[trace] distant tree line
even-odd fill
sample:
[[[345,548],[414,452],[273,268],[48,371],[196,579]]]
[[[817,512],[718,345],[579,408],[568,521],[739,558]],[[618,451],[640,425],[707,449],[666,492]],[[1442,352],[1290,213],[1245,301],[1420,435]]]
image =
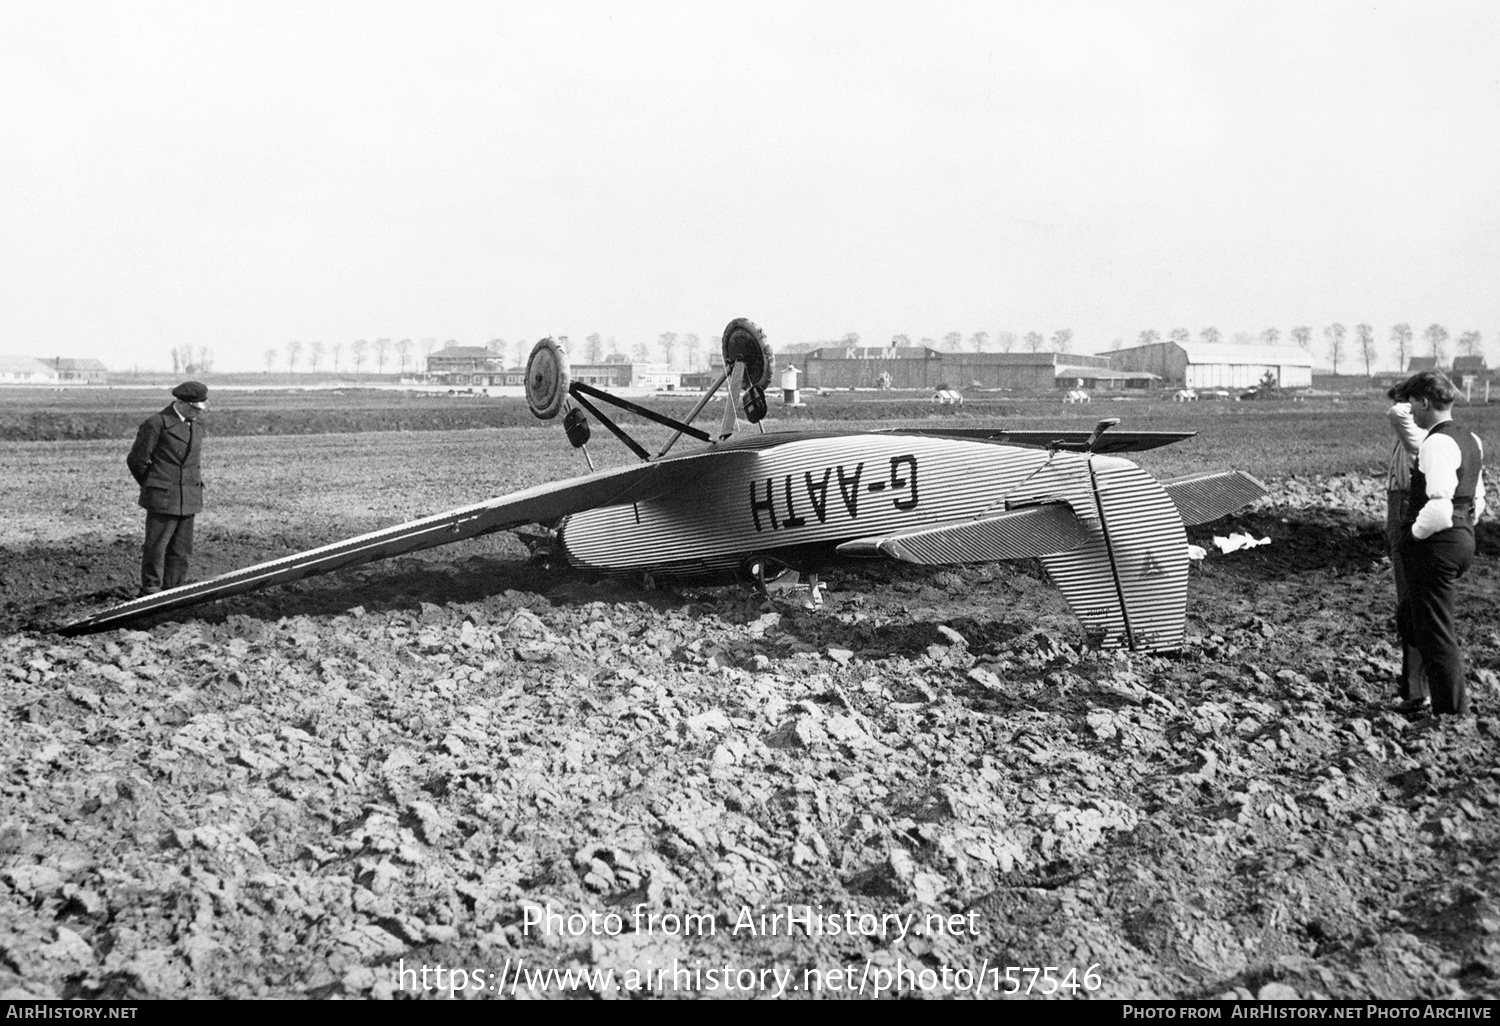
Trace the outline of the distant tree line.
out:
[[[273,347],[266,349],[264,355],[267,373],[273,371],[284,358],[286,369],[294,374],[304,369],[314,374],[326,368],[336,373],[346,370],[345,352],[355,374],[362,373],[373,359],[373,371],[377,374],[384,374],[388,365],[395,367],[403,374],[416,367],[415,354],[419,344],[408,338],[394,341],[389,338],[359,339],[347,344],[341,341],[327,343],[317,340],[305,344],[299,340],[290,341],[280,349]],[[437,347],[437,339],[428,338],[419,343],[425,358]]]
[[[461,344],[452,338],[440,344],[437,338],[431,337],[420,340],[381,338],[356,340],[350,343],[292,340],[283,346],[265,348],[263,355],[266,373],[282,369],[293,373],[322,371],[385,374],[389,370],[405,375],[409,371],[424,371],[433,353]],[[637,362],[664,362],[675,367],[681,360],[690,369],[701,366],[706,351],[700,334],[665,332],[653,343],[641,341],[624,350],[614,338],[591,332],[579,346],[561,336],[573,363]],[[534,345],[534,340],[493,338],[483,345],[497,360],[509,367],[523,367]],[[180,369],[185,359],[173,350],[174,369]]]
[[[211,371],[214,357],[213,350],[207,346],[194,346],[185,344],[171,348],[170,353],[174,375],[204,374]]]
[[[403,375],[424,369],[433,352],[460,344],[452,338],[441,344],[431,337],[419,340],[382,338],[332,342],[295,340],[263,352],[267,374],[282,366],[291,373],[323,371],[384,374],[393,369]],[[562,338],[574,363],[657,362],[688,371],[704,369],[708,356],[717,350],[719,332],[706,335],[662,332],[653,343],[644,339],[623,347],[614,338],[591,332],[578,344]],[[1075,336],[1071,328],[1060,328],[1049,331],[951,331],[938,338],[897,333],[886,344],[891,348],[919,346],[951,352],[1013,352],[1070,351]],[[1356,324],[1351,332],[1337,321],[1323,328],[1324,352],[1337,375],[1341,366],[1352,362],[1362,366],[1366,375],[1372,374],[1380,356],[1375,329],[1367,323]],[[1450,333],[1442,324],[1430,324],[1421,334],[1421,349],[1410,323],[1399,323],[1389,329],[1390,355],[1398,368],[1404,369],[1413,355],[1428,355],[1441,365],[1448,360]],[[1255,335],[1239,330],[1228,338],[1215,326],[1199,329],[1196,338],[1205,344],[1280,344],[1282,330],[1272,326]],[[209,347],[184,345],[171,349],[174,373],[206,373],[213,369],[213,352]],[[499,361],[511,367],[523,367],[535,342],[492,338],[484,345]],[[785,355],[798,355],[828,346],[858,347],[862,336],[851,331],[836,339],[776,347]],[[1456,356],[1482,355],[1484,338],[1479,330],[1467,330],[1456,338]],[[1313,328],[1302,324],[1286,331],[1287,340],[1311,352]],[[1149,327],[1140,331],[1131,345],[1149,345],[1163,340],[1162,332]],[[1181,345],[1194,338],[1190,329],[1179,327],[1167,330],[1165,338]],[[1110,348],[1117,350],[1127,345],[1124,337],[1115,337]]]

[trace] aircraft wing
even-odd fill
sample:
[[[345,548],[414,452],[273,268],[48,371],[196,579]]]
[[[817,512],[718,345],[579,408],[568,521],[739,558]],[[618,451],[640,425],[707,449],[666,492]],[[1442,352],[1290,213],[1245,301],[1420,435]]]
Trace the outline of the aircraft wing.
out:
[[[731,451],[696,454],[598,472],[582,477],[543,485],[369,533],[122,603],[62,627],[60,634],[77,635],[122,627],[146,618],[211,600],[486,534],[527,523],[549,521],[583,510],[649,500],[671,493],[704,474],[717,472],[725,460],[755,460],[753,451]]]
[[[838,546],[837,553],[849,556],[885,556],[919,564],[942,565],[1032,558],[1071,550],[1085,543],[1090,533],[1066,503],[1048,503],[956,523],[901,531],[851,540]]]
[[[886,433],[961,439],[1038,447],[1052,447],[1068,451],[1086,451],[1088,441],[1096,435],[1093,431],[1073,430],[1020,430],[973,428],[948,429],[904,428],[890,430]],[[1145,431],[1125,431],[1109,430],[1096,437],[1091,451],[1097,454],[1110,454],[1148,450],[1194,437],[1197,432]]]

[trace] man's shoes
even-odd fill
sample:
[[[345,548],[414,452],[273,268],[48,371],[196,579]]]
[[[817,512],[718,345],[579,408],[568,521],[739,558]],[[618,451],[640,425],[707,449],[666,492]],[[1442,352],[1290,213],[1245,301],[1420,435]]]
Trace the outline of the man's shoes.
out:
[[[1414,722],[1411,726],[1414,732],[1426,732],[1435,730],[1439,728],[1443,725],[1443,721],[1438,715],[1430,715]]]
[[[1418,698],[1398,699],[1394,700],[1389,706],[1392,711],[1402,715],[1411,715],[1426,711],[1430,706],[1430,700],[1427,696]]]

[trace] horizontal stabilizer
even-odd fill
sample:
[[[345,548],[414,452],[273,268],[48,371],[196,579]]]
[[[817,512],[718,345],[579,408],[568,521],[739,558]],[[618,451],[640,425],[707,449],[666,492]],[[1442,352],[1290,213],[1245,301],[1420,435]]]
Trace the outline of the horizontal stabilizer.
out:
[[[941,565],[1033,558],[1076,548],[1089,539],[1089,532],[1065,503],[1051,503],[1011,511],[979,519],[852,540],[838,546],[837,553],[848,556],[884,556],[918,564]]]
[[[1270,490],[1257,479],[1242,471],[1203,472],[1161,483],[1177,507],[1185,526],[1201,525],[1238,511],[1268,494]]]
[[[62,635],[76,635],[123,627],[143,619],[211,600],[483,535],[526,523],[551,521],[581,510],[646,501],[670,494],[706,473],[714,473],[724,460],[752,461],[754,453],[730,451],[704,453],[598,472],[585,477],[551,483],[369,533],[119,604],[61,628]]]

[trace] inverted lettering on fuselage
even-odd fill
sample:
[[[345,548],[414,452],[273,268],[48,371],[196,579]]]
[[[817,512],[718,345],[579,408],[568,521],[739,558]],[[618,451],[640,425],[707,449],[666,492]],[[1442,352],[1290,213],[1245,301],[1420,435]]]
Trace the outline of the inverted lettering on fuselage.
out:
[[[889,473],[865,481],[865,462],[860,462],[850,470],[842,464],[803,472],[801,476],[790,474],[750,481],[750,508],[757,532],[793,529],[806,525],[810,516],[818,523],[826,523],[830,515],[859,519],[861,491],[872,494],[890,493],[892,508],[903,511],[915,509],[919,502],[917,458],[910,453],[889,458]],[[830,485],[836,485],[835,502],[830,502]]]

